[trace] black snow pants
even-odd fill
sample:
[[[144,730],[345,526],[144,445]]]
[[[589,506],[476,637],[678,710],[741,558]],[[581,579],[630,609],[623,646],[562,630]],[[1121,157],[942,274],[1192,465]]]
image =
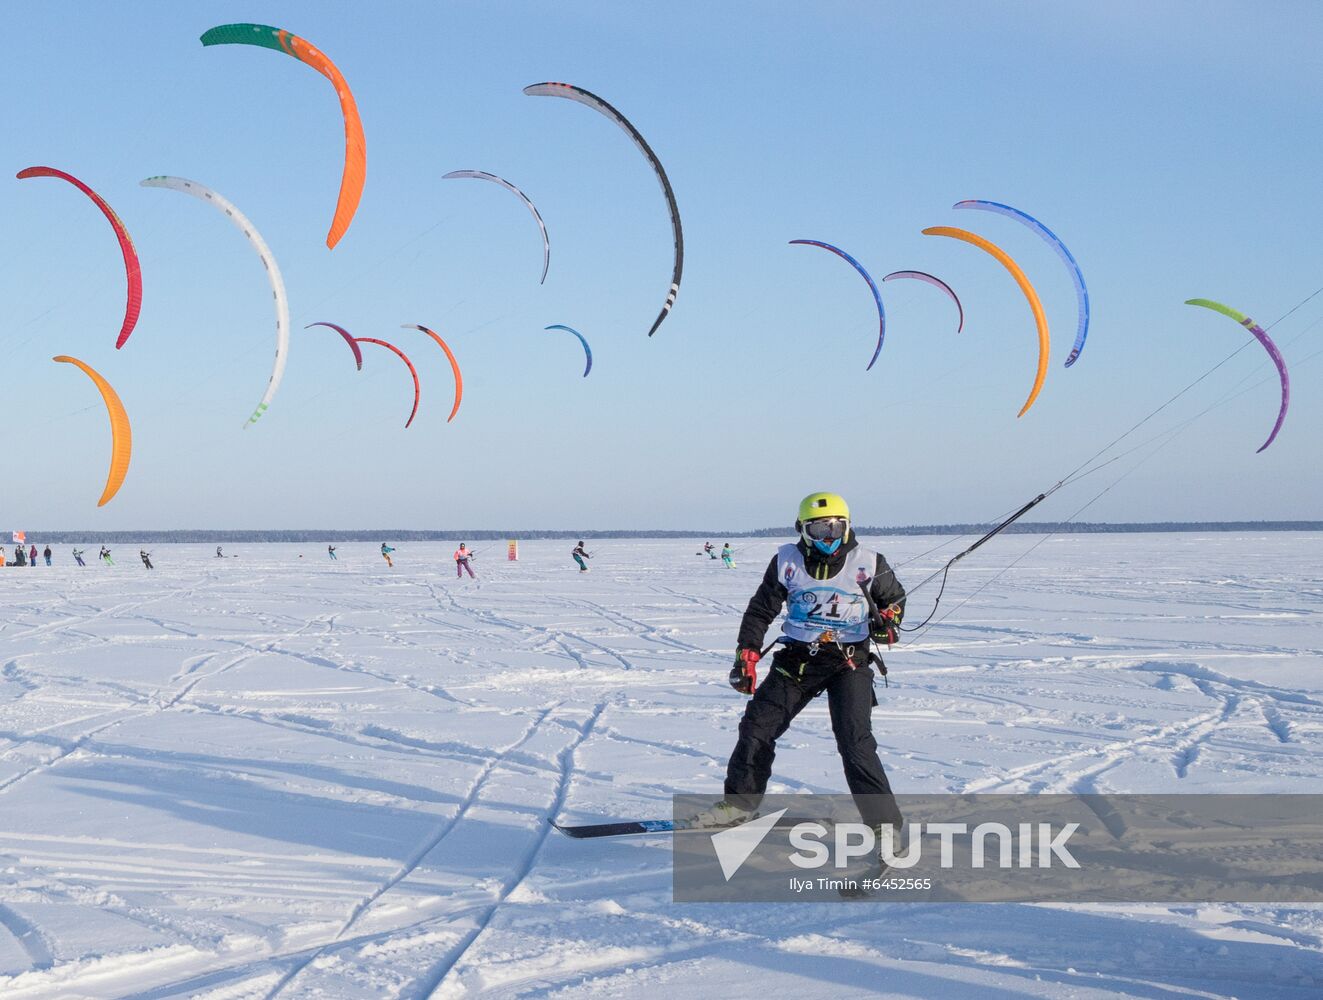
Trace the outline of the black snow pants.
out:
[[[826,692],[833,731],[848,785],[863,819],[868,825],[888,824],[900,827],[901,815],[879,757],[871,726],[871,709],[876,703],[873,688],[874,671],[868,664],[867,644],[859,643],[852,658],[858,666],[851,667],[840,649],[824,646],[812,657],[805,645],[796,643],[777,650],[767,675],[750,700],[739,727],[739,739],[729,761],[725,783],[726,798],[751,811],[758,807],[771,774],[776,742],[799,712],[821,693]]]

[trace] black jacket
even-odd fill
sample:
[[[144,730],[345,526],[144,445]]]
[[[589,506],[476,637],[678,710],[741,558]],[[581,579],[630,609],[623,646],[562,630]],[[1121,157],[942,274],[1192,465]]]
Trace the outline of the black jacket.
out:
[[[783,609],[788,593],[778,574],[778,560],[774,555],[757,590],[748,604],[741,623],[737,644],[739,648],[761,649],[768,629]],[[801,540],[797,544],[810,574],[816,579],[828,580],[841,570],[847,554],[859,546],[852,530],[849,536],[835,553],[827,557]],[[879,553],[869,592],[880,611],[897,604],[903,616],[905,592],[885,558]]]

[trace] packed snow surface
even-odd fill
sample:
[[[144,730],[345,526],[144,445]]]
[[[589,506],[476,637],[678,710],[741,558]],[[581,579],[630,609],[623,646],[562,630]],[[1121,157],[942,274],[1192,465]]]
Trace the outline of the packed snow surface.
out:
[[[780,997],[1317,997],[1323,994],[1323,910],[1296,906],[1055,906],[912,903],[673,905],[665,837],[574,842],[546,822],[668,816],[673,792],[718,792],[744,700],[726,682],[738,619],[775,547],[772,541],[742,542],[733,571],[697,553],[701,541],[597,541],[590,574],[577,573],[566,542],[527,542],[511,564],[501,544],[478,545],[477,580],[456,579],[448,545],[400,544],[389,569],[373,544],[340,544],[336,563],[317,545],[226,546],[155,545],[150,573],[128,547],[115,549],[117,565],[76,568],[62,545],[54,566],[0,570],[0,997],[413,998],[473,995]],[[893,651],[874,721],[883,758],[898,791],[1323,792],[1323,534],[1060,535],[997,577],[1039,538],[1003,537],[958,566],[934,626]],[[843,791],[825,704],[813,704],[782,739],[772,791]],[[955,550],[944,538],[874,539],[913,584]],[[936,587],[914,595],[909,622],[927,615]]]

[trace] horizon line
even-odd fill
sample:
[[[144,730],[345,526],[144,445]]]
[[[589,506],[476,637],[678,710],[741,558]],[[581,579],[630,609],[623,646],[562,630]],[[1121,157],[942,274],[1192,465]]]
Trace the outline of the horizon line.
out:
[[[59,542],[92,537],[119,540],[137,538],[188,543],[260,541],[300,543],[324,539],[330,541],[358,541],[385,537],[415,541],[438,541],[471,538],[482,540],[549,540],[573,538],[642,538],[675,539],[714,537],[744,538],[795,537],[793,526],[733,530],[649,528],[580,529],[546,528],[500,529],[480,528],[453,529],[431,528],[276,528],[70,529],[25,530],[26,539],[42,538]],[[1006,532],[1039,534],[1231,531],[1323,531],[1323,519],[1112,522],[1024,521],[1007,526]],[[989,522],[949,522],[890,526],[860,525],[854,529],[857,535],[960,535],[987,529]]]

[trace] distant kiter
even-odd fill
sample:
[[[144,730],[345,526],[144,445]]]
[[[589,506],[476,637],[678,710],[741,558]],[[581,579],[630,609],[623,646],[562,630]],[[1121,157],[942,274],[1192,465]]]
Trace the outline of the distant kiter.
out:
[[[467,549],[465,544],[461,543],[458,549],[454,554],[454,558],[456,565],[458,578],[462,578],[464,572],[468,572],[471,579],[475,576],[469,563],[473,557],[473,553]]]
[[[592,557],[586,550],[583,541],[579,540],[576,547],[572,550],[572,557],[577,564],[580,572],[589,572],[584,560]]]

